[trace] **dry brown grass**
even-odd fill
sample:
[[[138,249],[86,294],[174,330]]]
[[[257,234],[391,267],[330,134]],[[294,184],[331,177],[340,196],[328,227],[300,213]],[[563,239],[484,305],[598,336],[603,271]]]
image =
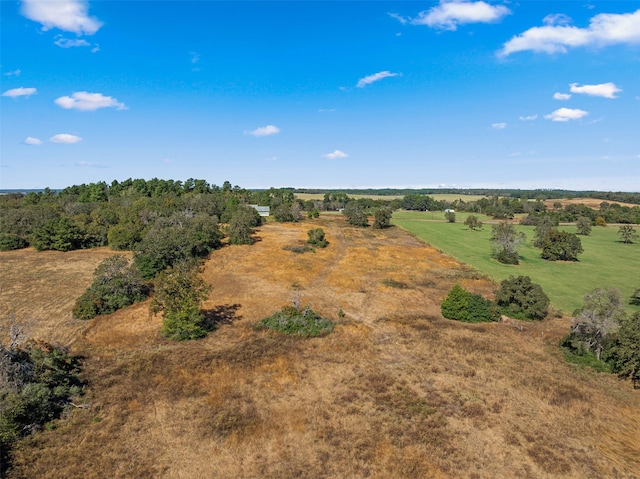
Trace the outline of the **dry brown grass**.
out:
[[[34,336],[70,343],[76,353],[84,355],[90,410],[77,410],[55,427],[23,442],[16,453],[13,477],[82,478],[122,477],[311,478],[487,478],[504,477],[630,478],[640,476],[640,396],[625,381],[563,363],[556,345],[569,326],[568,319],[554,319],[539,323],[506,323],[467,325],[442,319],[439,312],[440,301],[456,281],[473,291],[490,296],[495,286],[475,273],[397,229],[379,231],[347,227],[341,218],[321,219],[313,223],[264,225],[259,231],[260,241],[252,246],[229,246],[211,254],[203,275],[214,288],[205,307],[224,324],[203,341],[174,343],[159,338],[160,319],[150,316],[146,302],[87,323],[70,319],[72,302],[91,281],[91,272],[108,251],[38,254],[34,252],[0,253],[3,276],[1,299],[2,312],[13,310],[17,319],[31,319]],[[251,325],[288,303],[296,290],[302,302],[339,323],[331,335],[304,341],[254,329]],[[282,248],[305,239],[307,229],[318,226],[324,227],[330,247],[299,255]],[[38,268],[40,288],[28,284]],[[57,310],[51,310],[47,299],[56,296]]]
[[[546,200],[543,202],[549,210],[553,210],[553,205],[558,202],[561,203],[563,208],[568,205],[575,204],[582,204],[586,206],[595,210],[600,210],[600,203],[606,202],[610,204],[618,204],[622,206],[633,207],[638,205],[634,204],[616,201],[611,201],[594,198],[573,198],[571,199],[564,199]]]

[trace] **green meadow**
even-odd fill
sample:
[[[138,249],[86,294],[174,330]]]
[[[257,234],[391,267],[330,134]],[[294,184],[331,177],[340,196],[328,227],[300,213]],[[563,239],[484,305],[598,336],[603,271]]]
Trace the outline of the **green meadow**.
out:
[[[517,230],[524,232],[527,238],[520,248],[520,265],[503,265],[491,257],[491,225],[486,223],[495,220],[476,214],[485,225],[481,231],[471,231],[463,224],[468,214],[456,212],[456,223],[445,222],[443,212],[420,212],[396,211],[393,217],[393,223],[449,255],[485,273],[498,282],[512,275],[529,275],[533,282],[539,283],[550,298],[553,305],[569,314],[581,305],[585,293],[597,288],[614,287],[620,289],[626,301],[640,285],[640,242],[625,245],[619,241],[618,226],[594,227],[590,236],[580,236],[584,251],[577,262],[549,262],[540,258],[540,250],[531,246],[535,227],[515,225]],[[575,226],[563,226],[559,228],[570,232],[576,232]],[[640,311],[640,307],[628,305],[629,311]]]

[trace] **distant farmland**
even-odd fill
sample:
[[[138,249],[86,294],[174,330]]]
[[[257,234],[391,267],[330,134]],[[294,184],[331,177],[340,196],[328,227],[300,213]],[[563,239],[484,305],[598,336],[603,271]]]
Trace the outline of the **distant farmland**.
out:
[[[448,201],[452,202],[456,200],[460,199],[466,202],[475,201],[487,197],[482,195],[468,195],[449,193],[447,194],[433,194],[427,195],[439,201]],[[359,194],[348,194],[348,197],[358,199],[363,198],[377,200],[387,200],[402,199],[404,195],[387,195]],[[324,194],[320,193],[296,193],[295,196],[300,199],[305,200],[321,200],[324,198]]]
[[[580,236],[584,251],[577,262],[551,262],[540,259],[540,250],[532,246],[534,227],[516,225],[516,230],[526,233],[527,239],[520,249],[520,265],[504,265],[491,258],[491,226],[486,224],[482,231],[469,231],[463,223],[468,214],[458,214],[456,223],[446,223],[441,212],[430,213],[401,211],[394,214],[392,222],[457,259],[478,269],[498,281],[505,279],[512,275],[527,275],[542,286],[554,305],[569,314],[581,305],[584,294],[596,288],[616,287],[621,290],[624,298],[629,298],[635,289],[639,288],[638,269],[640,262],[640,243],[626,244],[619,243],[618,227],[594,227],[590,236]],[[560,228],[570,232],[576,232],[573,225]],[[484,223],[492,219],[478,215]],[[638,307],[628,306],[635,311]]]

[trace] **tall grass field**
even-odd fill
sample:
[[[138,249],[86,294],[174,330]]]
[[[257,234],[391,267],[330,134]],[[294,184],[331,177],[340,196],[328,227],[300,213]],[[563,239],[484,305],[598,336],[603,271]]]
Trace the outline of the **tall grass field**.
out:
[[[540,250],[532,246],[534,227],[515,225],[517,230],[525,233],[527,241],[519,246],[520,265],[504,265],[491,257],[491,224],[486,224],[493,219],[476,214],[485,225],[481,231],[471,231],[463,224],[469,214],[457,213],[455,223],[446,223],[442,212],[419,212],[399,211],[394,213],[393,223],[458,260],[474,267],[498,281],[505,279],[512,275],[529,275],[533,282],[539,283],[550,298],[553,305],[565,312],[570,313],[580,306],[586,293],[596,288],[614,287],[620,289],[626,302],[640,286],[640,241],[630,244],[621,244],[617,226],[593,227],[590,236],[579,236],[584,251],[577,262],[552,262],[541,259]],[[560,226],[561,230],[576,233],[576,226]],[[629,311],[639,311],[640,307],[627,304]]]

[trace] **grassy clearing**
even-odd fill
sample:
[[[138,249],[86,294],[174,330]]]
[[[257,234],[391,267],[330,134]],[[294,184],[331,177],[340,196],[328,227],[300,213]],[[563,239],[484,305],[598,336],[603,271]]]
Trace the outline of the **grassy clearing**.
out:
[[[324,217],[296,224],[267,223],[257,230],[260,240],[252,246],[228,246],[212,253],[201,276],[214,287],[203,308],[221,327],[200,341],[175,343],[160,337],[161,319],[150,314],[148,301],[87,322],[71,320],[72,301],[87,287],[102,252],[83,250],[82,254],[19,252],[0,253],[0,302],[20,320],[38,312],[28,331],[44,340],[54,335],[84,357],[84,378],[89,382],[84,400],[92,409],[74,409],[69,417],[25,440],[16,450],[15,469],[7,479],[190,478],[293,478],[451,479],[540,478],[592,479],[640,477],[640,397],[628,382],[563,360],[557,343],[569,328],[566,317],[536,322],[465,324],[441,318],[440,301],[456,282],[475,293],[489,295],[497,284],[398,228],[378,230],[349,227],[341,217]],[[299,291],[301,304],[310,304],[322,317],[337,318],[334,330],[324,338],[305,340],[254,328],[255,323],[291,300],[292,290]],[[283,246],[306,240],[309,227],[324,228],[331,246],[311,254],[294,255]]]
[[[528,239],[520,249],[520,265],[504,265],[491,258],[491,226],[486,223],[481,231],[470,231],[463,224],[468,214],[456,214],[456,223],[444,223],[443,213],[395,212],[393,219],[394,223],[457,259],[486,273],[498,282],[512,275],[527,275],[542,286],[554,305],[569,313],[580,306],[584,295],[595,288],[617,287],[622,291],[623,297],[628,298],[640,286],[638,275],[640,260],[640,243],[627,245],[619,243],[618,227],[593,228],[591,236],[580,236],[584,251],[577,262],[548,262],[540,258],[540,251],[531,245],[535,227],[516,225],[516,229],[525,233]],[[576,227],[566,226],[559,228],[574,233]],[[629,310],[637,311],[639,307],[629,305]],[[479,217],[483,222],[492,221],[486,217]],[[431,221],[439,217],[441,221]]]

